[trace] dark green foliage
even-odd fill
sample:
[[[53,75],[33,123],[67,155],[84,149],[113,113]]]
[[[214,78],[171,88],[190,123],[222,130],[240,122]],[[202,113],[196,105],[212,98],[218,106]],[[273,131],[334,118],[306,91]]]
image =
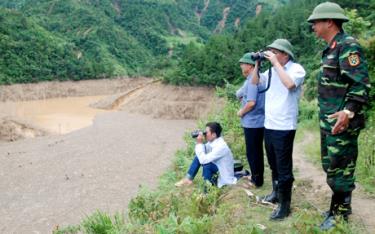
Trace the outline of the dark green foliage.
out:
[[[77,59],[74,52],[77,48],[73,45],[50,33],[39,26],[32,20],[28,19],[18,12],[12,10],[0,9],[0,52],[1,50],[0,64],[1,74],[0,79],[0,83],[9,83],[32,82],[39,80],[50,80],[55,78],[60,79],[75,78],[80,76],[80,72],[79,67],[86,64]]]
[[[374,110],[375,108],[375,36],[373,36],[368,42],[368,47],[366,47],[366,56],[367,56],[369,72],[371,87],[369,99],[370,99],[370,108],[371,106]]]
[[[172,83],[179,84],[186,84],[195,85],[199,84],[208,85],[217,85],[222,86],[227,81],[232,82],[234,77],[236,77],[240,75],[238,60],[236,53],[232,53],[236,49],[230,36],[224,35],[217,35],[212,37],[204,48],[202,48],[192,43],[188,45],[185,49],[178,67],[175,72],[166,76],[166,80]]]
[[[291,41],[295,46],[295,53],[297,57],[301,56],[301,60],[308,58],[311,60],[311,55],[317,54],[319,50],[316,46],[314,35],[308,32],[309,30],[306,20],[306,16],[310,10],[307,11],[308,6],[313,7],[316,3],[306,3],[306,1],[297,1],[282,8],[271,14],[271,10],[265,10],[258,16],[254,19],[250,20],[241,30],[234,35],[225,36],[221,35],[211,37],[206,46],[193,54],[201,60],[192,60],[188,57],[183,57],[175,73],[166,79],[176,81],[180,75],[184,74],[187,79],[183,79],[186,83],[201,84],[220,85],[224,84],[224,80],[235,83],[237,83],[242,80],[238,65],[238,60],[245,52],[262,50],[275,39],[280,38],[285,38]],[[303,55],[306,46],[313,48],[305,58]],[[306,9],[298,11],[294,9]],[[295,14],[289,14],[292,10]],[[199,71],[199,74],[195,71]]]
[[[303,65],[307,72],[305,83],[305,89],[306,97],[311,100],[316,96],[316,75],[319,69],[319,64],[321,57],[321,52],[325,45],[325,42],[316,39],[314,33],[310,32],[311,25],[308,24],[306,20],[316,5],[323,1],[315,0],[295,0],[276,10],[267,4],[262,4],[264,5],[262,13],[255,18],[248,21],[246,25],[233,35],[220,35],[211,37],[205,47],[195,46],[195,50],[190,46],[185,48],[185,52],[182,57],[175,71],[167,75],[166,80],[173,83],[188,84],[223,85],[227,81],[231,83],[238,84],[242,80],[238,65],[238,60],[245,52],[262,50],[274,40],[278,38],[286,38],[293,44],[297,62]],[[374,10],[375,4],[373,0],[369,2],[362,0],[355,3],[350,1],[338,2],[345,8],[353,8],[358,7],[358,14],[364,18],[364,22],[355,18],[356,23],[361,26],[363,32],[360,36],[368,38],[373,37],[368,44],[364,45],[370,66],[370,77],[374,77],[373,38],[375,31],[370,29],[369,25],[365,21],[373,25],[375,24]],[[357,25],[349,28],[358,29]]]
[[[204,0],[193,1],[187,0],[100,0],[4,0],[0,2],[1,40],[0,77],[0,83],[34,82],[43,80],[88,79],[127,75],[161,74],[160,68],[169,68],[180,53],[181,45],[186,44],[190,41],[205,42],[214,29],[198,20],[196,13],[204,7]],[[242,0],[232,1],[226,1],[212,0],[209,8],[202,12],[202,17],[208,20],[210,14],[214,12],[222,12],[225,6],[237,8],[246,1]],[[242,14],[241,20],[253,16],[249,13],[243,14],[242,11],[250,9],[237,10]],[[231,23],[225,27],[224,31],[233,28]],[[211,20],[212,25],[217,25],[220,17],[215,22]]]

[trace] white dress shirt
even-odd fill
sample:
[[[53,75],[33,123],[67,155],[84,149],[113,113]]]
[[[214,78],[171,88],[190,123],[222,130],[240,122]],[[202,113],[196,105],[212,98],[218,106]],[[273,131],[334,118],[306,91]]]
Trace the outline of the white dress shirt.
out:
[[[299,64],[289,61],[284,67],[286,72],[290,77],[293,81],[295,85],[294,89],[290,90],[284,86],[280,79],[278,74],[274,68],[272,68],[272,74],[270,88],[266,93],[265,104],[265,122],[264,124],[265,128],[275,130],[295,130],[297,127],[298,105],[302,90],[302,86],[304,79],[306,73],[303,67]],[[261,82],[268,82],[268,70],[260,75]]]
[[[195,152],[199,160],[200,164],[206,164],[211,162],[215,164],[218,168],[219,172],[218,183],[219,188],[224,185],[228,185],[235,184],[237,180],[234,176],[234,162],[232,153],[230,149],[222,137],[219,137],[213,141],[205,144],[196,144],[195,148]]]

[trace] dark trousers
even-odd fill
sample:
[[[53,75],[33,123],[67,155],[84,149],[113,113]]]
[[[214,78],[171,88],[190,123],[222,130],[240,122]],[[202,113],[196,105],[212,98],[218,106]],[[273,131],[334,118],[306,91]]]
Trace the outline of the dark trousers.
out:
[[[278,188],[280,192],[291,190],[294,179],[293,172],[293,162],[292,157],[293,147],[293,143],[295,135],[296,130],[275,130],[265,129],[265,146],[268,162],[270,166],[272,173],[272,179],[278,181]]]
[[[211,184],[216,185],[217,183],[217,176],[215,176],[218,172],[218,167],[213,163],[204,164],[200,164],[199,160],[198,160],[197,156],[195,156],[191,164],[187,174],[186,177],[192,180],[193,180],[198,172],[201,165],[203,167],[203,171],[202,175],[204,179],[204,180],[208,180]]]
[[[243,128],[244,132],[246,147],[246,154],[249,165],[251,172],[251,176],[252,182],[257,186],[262,186],[264,181],[264,159],[263,146],[264,132],[264,128]]]

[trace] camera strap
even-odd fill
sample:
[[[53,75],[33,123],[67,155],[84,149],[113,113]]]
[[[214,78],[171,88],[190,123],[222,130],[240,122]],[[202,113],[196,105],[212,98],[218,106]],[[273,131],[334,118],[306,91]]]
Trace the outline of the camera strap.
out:
[[[263,93],[267,91],[270,87],[272,72],[272,67],[270,67],[268,71],[268,76],[267,87],[263,90],[262,90],[257,93]],[[259,69],[258,71],[258,76],[260,79]]]

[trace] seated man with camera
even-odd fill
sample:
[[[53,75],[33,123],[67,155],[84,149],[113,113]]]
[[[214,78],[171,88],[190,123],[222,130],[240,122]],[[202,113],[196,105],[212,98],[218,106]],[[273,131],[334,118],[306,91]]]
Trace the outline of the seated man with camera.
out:
[[[185,177],[174,185],[178,187],[192,184],[194,178],[198,172],[199,169],[202,165],[203,171],[203,177],[205,181],[209,181],[211,184],[216,185],[220,188],[225,185],[235,184],[237,180],[234,175],[234,162],[232,152],[224,140],[221,136],[222,128],[220,124],[216,122],[208,122],[205,131],[193,132],[191,137],[196,137],[195,156]],[[203,143],[204,137],[207,141],[206,145]]]

